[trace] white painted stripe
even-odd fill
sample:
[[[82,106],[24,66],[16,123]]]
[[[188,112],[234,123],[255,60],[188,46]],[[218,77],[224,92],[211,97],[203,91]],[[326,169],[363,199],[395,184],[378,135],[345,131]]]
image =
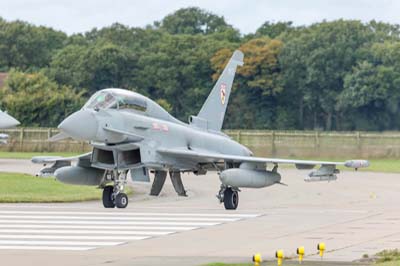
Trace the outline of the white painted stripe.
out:
[[[95,249],[97,247],[77,247],[57,246],[58,247],[50,246],[18,246],[4,245],[0,245],[0,250],[55,250],[74,251],[83,251]]]
[[[4,220],[0,219],[0,224],[6,224],[21,223],[28,224],[32,223],[37,224],[77,224],[100,225],[107,225],[111,226],[120,225],[155,225],[170,226],[168,225],[175,226],[212,226],[217,225],[222,223],[217,223],[195,222],[149,222],[139,221],[141,222],[135,221],[124,221],[120,222],[116,221],[111,222],[107,221],[79,221],[57,220],[29,220],[21,219],[23,220],[14,219]]]
[[[159,220],[166,221],[185,221],[218,222],[231,222],[239,220],[238,218],[197,218],[175,217],[174,218],[166,217],[161,218],[155,217],[105,217],[95,216],[97,217],[91,216],[64,216],[42,215],[0,215],[0,218],[15,219],[21,218],[28,219],[53,219],[82,220],[101,220],[114,221],[118,220],[135,221],[161,221]]]
[[[1,228],[32,228],[40,229],[38,228],[53,229],[97,229],[112,230],[114,226],[110,225],[106,226],[84,225],[54,225],[50,224],[48,225],[26,224],[16,224],[1,224]],[[119,226],[118,229],[122,231],[127,230],[125,231],[132,230],[158,230],[163,231],[161,230],[176,231],[186,231],[198,229],[200,227],[189,227],[167,226],[161,226],[163,227],[157,226]]]
[[[24,240],[0,240],[0,245],[54,245],[61,246],[59,245],[72,246],[110,246],[124,244],[124,242],[101,242],[81,241],[40,241],[34,240],[36,241]]]
[[[118,215],[125,216],[169,216],[173,217],[177,216],[190,217],[211,217],[232,218],[252,218],[260,216],[260,214],[227,214],[205,213],[160,213],[156,212],[152,213],[142,212],[121,212],[117,211],[105,212],[83,212],[77,211],[79,212],[67,211],[0,211],[0,214],[52,214],[50,215],[59,214],[63,214],[70,215],[68,214],[83,215],[95,215],[118,216]]]
[[[125,237],[119,236],[97,236],[75,235],[23,235],[8,235],[0,234],[0,239],[34,239],[38,240],[47,239],[58,239],[65,240],[63,239],[74,240],[141,240],[150,238],[150,236],[123,236]]]
[[[175,232],[146,231],[119,231],[111,230],[107,231],[91,230],[51,230],[43,229],[45,230],[39,229],[38,230],[32,229],[0,229],[0,233],[30,233],[37,234],[48,233],[52,234],[56,233],[61,234],[93,234],[116,235],[147,235],[151,236],[166,235],[174,233]]]

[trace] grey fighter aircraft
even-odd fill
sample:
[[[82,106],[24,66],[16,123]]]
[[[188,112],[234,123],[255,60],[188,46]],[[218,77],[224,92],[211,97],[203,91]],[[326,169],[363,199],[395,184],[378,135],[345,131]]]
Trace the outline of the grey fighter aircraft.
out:
[[[20,124],[16,119],[4,112],[3,113],[0,109],[0,129],[2,129],[14,127]],[[6,134],[0,134],[0,144],[4,144],[7,143],[8,135]]]
[[[218,172],[221,184],[217,197],[226,209],[237,209],[239,200],[238,192],[240,188],[261,188],[281,183],[281,176],[278,172],[278,164],[295,164],[298,169],[311,169],[318,165],[320,169],[312,171],[304,181],[326,181],[335,180],[338,172],[337,165],[343,165],[352,168],[368,167],[368,161],[358,160],[339,162],[310,161],[255,157],[249,149],[231,139],[221,131],[237,66],[243,65],[243,52],[235,51],[197,116],[191,116],[187,124],[176,119],[155,102],[144,96],[134,92],[121,89],[103,89],[94,94],[82,108],[65,119],[59,126],[61,133],[53,137],[52,141],[70,137],[80,140],[89,141],[93,148],[92,152],[75,157],[66,158],[58,157],[33,157],[32,162],[52,165],[41,170],[40,175],[55,175],[57,180],[71,184],[98,186],[103,189],[103,205],[107,208],[125,208],[128,203],[128,197],[123,191],[129,171],[132,180],[150,182],[149,172],[155,173],[150,195],[159,195],[168,174],[178,195],[186,196],[180,173],[191,172],[197,175],[203,175],[212,169]],[[272,169],[266,170],[270,164]],[[70,163],[76,161],[75,166]]]

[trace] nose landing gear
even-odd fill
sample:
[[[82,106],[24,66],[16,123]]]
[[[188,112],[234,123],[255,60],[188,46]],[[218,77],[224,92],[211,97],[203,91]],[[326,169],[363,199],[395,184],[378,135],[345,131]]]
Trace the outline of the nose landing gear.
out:
[[[126,181],[127,171],[119,172],[114,170],[111,174],[111,180],[114,181],[114,185],[109,185],[104,187],[102,196],[103,206],[106,208],[115,208],[113,207],[122,208],[126,208],[128,204],[128,196],[124,193],[123,192]]]
[[[115,199],[115,204],[117,208],[126,208],[128,204],[128,196],[124,193],[121,193],[117,194],[117,195]]]
[[[114,208],[115,206],[115,204],[113,198],[113,193],[114,187],[110,185],[104,187],[102,196],[103,206],[106,208]]]

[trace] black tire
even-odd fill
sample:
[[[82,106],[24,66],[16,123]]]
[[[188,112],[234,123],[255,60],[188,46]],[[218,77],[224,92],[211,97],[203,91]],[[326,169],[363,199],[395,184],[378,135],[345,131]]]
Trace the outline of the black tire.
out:
[[[114,188],[113,186],[105,186],[103,190],[102,200],[103,202],[103,206],[106,208],[114,208],[115,206],[112,196]]]
[[[232,190],[232,188],[227,188],[224,193],[224,205],[226,210],[236,210],[238,206],[239,202],[239,195],[237,191]]]
[[[120,193],[116,195],[115,203],[117,208],[126,208],[128,204],[128,196],[124,193]]]

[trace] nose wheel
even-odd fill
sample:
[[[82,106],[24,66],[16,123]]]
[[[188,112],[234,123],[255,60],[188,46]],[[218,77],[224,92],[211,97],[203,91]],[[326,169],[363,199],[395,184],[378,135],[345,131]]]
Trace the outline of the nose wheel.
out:
[[[126,208],[128,204],[128,196],[124,193],[121,193],[117,194],[117,195],[115,199],[115,204],[117,208]]]
[[[103,202],[103,206],[106,208],[114,208],[115,206],[114,199],[113,201],[113,196],[114,186],[105,186],[103,190],[102,200]]]
[[[115,193],[114,190],[114,186],[106,186],[103,190],[103,197],[102,195],[103,206],[106,208],[115,208],[113,207],[122,208],[126,208],[128,204],[128,197],[125,193],[121,192]]]
[[[126,208],[128,204],[128,196],[124,193],[123,192],[124,186],[126,182],[126,174],[127,173],[124,172],[120,173],[115,173],[111,176],[113,176],[114,185],[108,185],[104,187],[102,196],[103,206],[106,208]]]

